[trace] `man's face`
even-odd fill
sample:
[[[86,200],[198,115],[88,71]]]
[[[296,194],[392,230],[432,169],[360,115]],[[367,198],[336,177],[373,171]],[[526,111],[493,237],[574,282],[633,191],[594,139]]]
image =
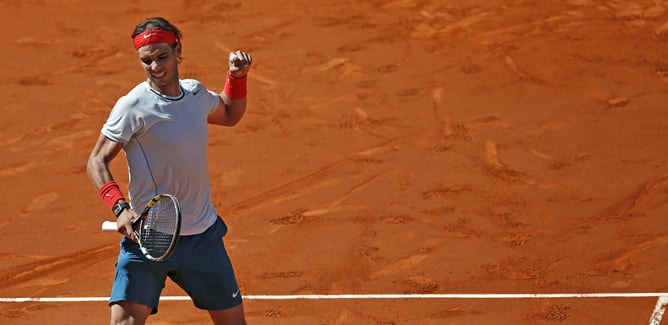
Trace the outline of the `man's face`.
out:
[[[179,95],[177,94],[169,94],[170,87],[177,87],[174,89],[178,90],[178,52],[167,43],[157,43],[148,45],[141,47],[138,51],[138,55],[140,59],[142,67],[146,73],[150,86],[154,89],[166,95]]]

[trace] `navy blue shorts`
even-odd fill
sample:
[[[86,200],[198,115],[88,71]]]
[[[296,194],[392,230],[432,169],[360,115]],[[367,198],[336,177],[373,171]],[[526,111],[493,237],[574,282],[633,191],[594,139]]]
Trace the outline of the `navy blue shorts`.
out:
[[[165,285],[167,276],[187,292],[196,307],[205,310],[220,310],[235,307],[242,303],[242,299],[230,260],[225,249],[222,237],[227,233],[227,227],[221,218],[217,218],[216,222],[202,234],[190,236],[182,236],[173,254],[166,261],[156,262],[146,259],[140,250],[138,245],[124,236],[120,244],[121,248],[116,265],[116,271],[110,299],[109,305],[122,301],[130,301],[153,307],[153,314],[157,313],[160,294]]]

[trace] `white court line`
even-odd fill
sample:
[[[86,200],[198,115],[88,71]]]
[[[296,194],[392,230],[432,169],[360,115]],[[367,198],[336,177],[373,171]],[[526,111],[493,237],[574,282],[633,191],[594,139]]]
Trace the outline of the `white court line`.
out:
[[[318,300],[327,299],[535,299],[558,298],[627,298],[658,297],[657,303],[649,320],[649,325],[660,325],[668,300],[668,293],[554,293],[552,294],[350,294],[328,295],[250,295],[244,296],[244,299],[251,300],[297,300],[314,299]],[[51,302],[96,302],[107,301],[109,297],[18,297],[16,298],[0,298],[0,303]],[[161,296],[160,301],[184,301],[191,300],[189,296]]]
[[[541,294],[344,294],[322,295],[245,295],[243,299],[250,300],[310,300],[345,299],[536,299],[559,298],[640,298],[655,297],[659,298],[658,308],[668,302],[668,292],[664,293],[563,293]],[[0,303],[41,302],[84,302],[107,301],[109,297],[21,297],[11,298],[0,298]],[[161,296],[160,301],[183,301],[190,300],[189,296]]]
[[[649,325],[660,325],[666,306],[668,303],[668,296],[661,296],[658,300],[652,315],[650,318],[650,322]]]
[[[668,297],[668,293],[554,293],[550,294],[349,294],[327,295],[262,295],[244,296],[245,299],[270,300],[318,299],[534,299],[557,298],[627,298],[650,297]]]

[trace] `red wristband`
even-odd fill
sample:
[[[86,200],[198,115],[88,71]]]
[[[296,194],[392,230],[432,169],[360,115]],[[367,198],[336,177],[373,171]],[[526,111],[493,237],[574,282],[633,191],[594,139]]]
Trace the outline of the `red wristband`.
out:
[[[115,181],[110,181],[102,186],[99,190],[99,195],[103,202],[111,209],[113,209],[114,204],[121,199],[125,201],[125,199],[118,185]]]
[[[241,78],[235,78],[231,76],[228,72],[224,89],[224,93],[229,99],[236,100],[245,98],[247,94],[247,75]]]

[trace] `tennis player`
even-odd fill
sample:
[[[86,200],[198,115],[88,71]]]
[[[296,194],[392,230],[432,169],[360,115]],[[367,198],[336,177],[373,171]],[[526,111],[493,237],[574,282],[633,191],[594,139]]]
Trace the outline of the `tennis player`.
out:
[[[229,67],[222,93],[217,93],[209,90],[197,80],[179,78],[179,65],[182,60],[182,35],[178,28],[162,17],[149,18],[137,25],[131,36],[142,68],[146,74],[146,80],[140,83],[116,102],[89,157],[87,167],[88,175],[103,201],[117,217],[117,229],[123,236],[110,298],[111,324],[144,324],[150,314],[157,313],[160,294],[168,277],[187,292],[197,308],[207,310],[215,324],[245,324],[242,297],[222,239],[228,229],[212,205],[207,164],[208,124],[235,126],[243,116],[246,106],[247,74],[253,61],[248,53],[236,51],[229,54]],[[180,241],[173,254],[164,262],[151,262],[143,256],[132,234],[131,222],[152,197],[163,193],[173,194],[180,202],[183,216]],[[121,150],[125,151],[129,174],[128,201],[124,197],[109,168],[109,164]]]

